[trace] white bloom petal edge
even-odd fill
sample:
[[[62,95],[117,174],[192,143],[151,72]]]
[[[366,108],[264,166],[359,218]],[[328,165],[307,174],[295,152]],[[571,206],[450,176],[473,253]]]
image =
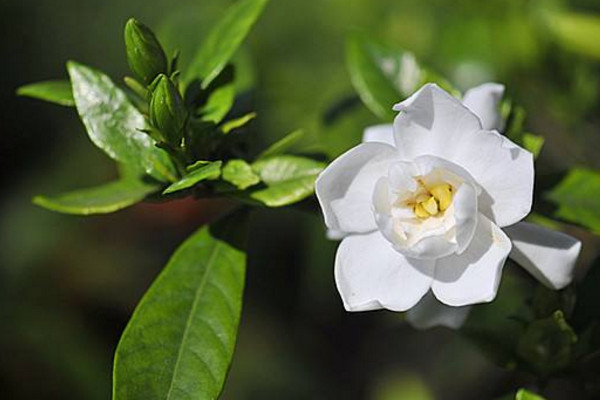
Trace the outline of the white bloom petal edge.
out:
[[[427,292],[431,286],[434,267],[434,261],[428,260],[414,260],[408,259],[394,250],[389,242],[378,232],[361,235],[352,235],[344,238],[337,251],[335,263],[335,279],[337,287],[347,311],[364,311],[384,308],[394,311],[405,311],[413,307]]]
[[[505,229],[513,244],[513,248],[509,256],[522,266],[543,284],[552,289],[562,289],[571,283],[574,275],[575,265],[581,249],[581,242],[569,235],[526,222],[522,222]]]
[[[395,146],[393,131],[393,124],[383,124],[367,127],[364,131],[362,141],[363,143],[370,142],[377,142]]]
[[[436,298],[447,305],[456,307],[492,301],[496,295],[505,261],[511,250],[511,241],[502,230],[481,213],[478,218],[478,223],[472,242],[463,254],[450,256],[436,260],[434,279],[432,289]]]
[[[323,211],[327,227],[332,230],[349,233],[363,233],[372,231],[376,229],[372,208],[372,197],[375,184],[378,178],[386,174],[390,164],[398,158],[398,153],[394,147],[381,143],[363,143],[346,152],[331,163],[317,178],[315,186],[316,195]]]
[[[494,130],[503,131],[505,123],[500,113],[500,103],[503,97],[505,90],[504,85],[496,83],[486,83],[470,89],[464,95],[463,100],[463,104],[476,114],[480,119],[484,129],[489,130]]]
[[[497,132],[484,130],[478,117],[458,100],[435,85],[431,84],[425,86],[405,101],[395,106],[395,109],[402,112],[395,118],[394,131],[396,145],[403,159],[412,160],[424,154],[439,157],[456,164],[468,171],[485,192],[480,199],[483,212],[499,226],[509,226],[521,220],[529,213],[532,204],[534,172],[533,155]]]

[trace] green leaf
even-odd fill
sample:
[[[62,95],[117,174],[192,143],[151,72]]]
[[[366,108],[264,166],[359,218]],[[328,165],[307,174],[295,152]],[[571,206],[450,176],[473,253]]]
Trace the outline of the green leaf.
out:
[[[245,253],[216,235],[214,230],[205,227],[193,235],[180,246],[164,269],[141,300],[123,334],[116,351],[114,365],[113,400],[201,400],[216,399],[222,390],[233,354],[241,311],[245,272]],[[221,234],[229,235],[240,225],[238,220],[223,229]]]
[[[49,210],[63,213],[79,215],[105,214],[114,212],[128,207],[141,201],[147,196],[159,190],[157,183],[149,183],[137,179],[125,178],[120,180],[103,185],[91,188],[78,190],[64,194],[52,197],[44,196],[38,196],[33,199],[33,203]]]
[[[549,15],[547,19],[547,27],[555,37],[557,41],[567,49],[585,56],[600,59],[600,43],[598,39],[600,36],[600,16],[580,13],[571,13],[566,12]]]
[[[190,188],[204,180],[211,180],[218,179],[221,173],[221,169],[222,161],[216,161],[214,162],[198,162],[189,169],[193,170],[187,175],[178,181],[172,184],[163,191],[163,194],[168,194]]]
[[[304,136],[304,131],[300,129],[292,132],[269,146],[269,147],[259,154],[258,159],[266,158],[284,153],[288,150],[297,142]]]
[[[525,389],[521,389],[516,393],[515,400],[544,400],[546,399],[536,394]]]
[[[375,115],[387,121],[391,119],[396,114],[392,109],[393,105],[413,94],[419,87],[426,83],[435,83],[456,97],[460,97],[460,92],[453,88],[449,82],[431,69],[421,66],[412,53],[405,51],[391,49],[360,34],[352,34],[346,41],[346,61],[352,84],[363,102]]]
[[[227,121],[221,127],[221,131],[225,134],[227,134],[234,130],[239,128],[245,125],[256,117],[257,113],[251,112],[239,118]]]
[[[183,77],[183,82],[189,83],[197,78],[202,79],[202,87],[205,88],[216,78],[239,47],[262,12],[268,0],[240,0],[231,6],[223,17],[210,32],[197,52]]]
[[[205,121],[217,124],[221,122],[225,117],[234,104],[235,96],[235,84],[233,81],[229,83],[219,87],[214,91],[212,92],[203,108],[199,111],[202,113],[202,120]]]
[[[246,161],[239,159],[228,161],[223,169],[222,174],[222,179],[234,185],[239,189],[243,190],[254,185],[258,184],[260,180],[259,176],[255,174],[251,166]]]
[[[53,80],[51,81],[47,81],[25,85],[17,89],[17,95],[34,98],[50,102],[59,105],[71,107],[75,105],[71,85],[69,81],[63,80]]]
[[[177,179],[173,165],[166,152],[156,147],[153,140],[145,133],[139,130],[147,128],[145,118],[129,101],[124,93],[103,73],[78,63],[68,62],[68,68],[73,88],[73,94],[78,112],[86,128],[92,142],[114,160],[128,165],[141,173],[146,173],[151,176],[162,181],[173,181]]]
[[[600,172],[586,169],[581,169],[577,168],[571,170],[567,175],[552,191],[548,193],[547,198],[558,205],[556,216],[565,220],[582,225],[590,229],[596,233],[600,233],[600,200]]]
[[[362,37],[357,35],[351,35],[346,43],[346,62],[352,84],[365,105],[376,115],[382,119],[387,120],[393,118],[394,114],[392,106],[402,99],[402,95],[395,84],[389,80],[383,70],[385,59],[381,58],[381,53],[377,47],[373,43]],[[389,58],[390,63],[395,65],[401,58]],[[419,76],[416,80],[420,80]]]
[[[252,199],[257,200],[270,207],[279,207],[295,203],[302,200],[311,195],[314,191],[314,184],[317,176],[324,168],[325,164],[308,158],[286,155],[259,160],[253,164],[253,168],[267,186],[266,188],[253,191],[250,195]]]

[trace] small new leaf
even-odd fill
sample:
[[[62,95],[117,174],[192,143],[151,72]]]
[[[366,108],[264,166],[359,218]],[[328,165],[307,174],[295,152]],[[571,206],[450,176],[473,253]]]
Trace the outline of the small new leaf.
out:
[[[242,191],[260,182],[260,177],[255,173],[250,165],[246,161],[239,159],[234,160],[230,160],[223,169],[222,174],[222,179],[232,184]]]
[[[49,102],[63,106],[71,107],[75,105],[70,81],[56,80],[47,81],[25,85],[17,89],[17,95],[22,96],[29,97]]]
[[[245,115],[239,118],[227,121],[220,128],[223,133],[227,134],[234,130],[242,127],[251,121],[256,117],[256,113],[252,112]]]
[[[217,161],[213,162],[207,162],[203,165],[196,164],[191,170],[191,172],[178,181],[172,184],[163,191],[165,195],[193,187],[198,183],[205,180],[213,180],[218,179],[221,174],[221,169],[222,161]]]

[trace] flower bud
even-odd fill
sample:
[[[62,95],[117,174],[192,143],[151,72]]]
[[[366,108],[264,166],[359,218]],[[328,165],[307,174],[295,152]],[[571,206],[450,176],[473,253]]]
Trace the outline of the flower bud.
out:
[[[573,351],[572,346],[577,340],[574,332],[565,320],[561,311],[556,311],[552,316],[535,321],[529,325],[521,337],[517,347],[517,351],[519,356],[537,371],[543,374],[551,373],[566,367],[570,363]]]
[[[149,28],[132,18],[127,23],[125,27],[125,40],[128,63],[132,72],[140,78],[144,83],[149,84],[158,74],[167,72],[167,59],[163,49],[153,32]]]
[[[183,130],[187,114],[180,93],[170,78],[161,74],[155,82],[150,103],[150,119],[152,124],[160,133],[164,140],[174,145],[179,145],[183,136]]]

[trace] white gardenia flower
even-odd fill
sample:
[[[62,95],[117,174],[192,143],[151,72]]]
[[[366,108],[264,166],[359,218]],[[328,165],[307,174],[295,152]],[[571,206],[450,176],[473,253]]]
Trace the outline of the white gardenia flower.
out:
[[[532,154],[498,133],[505,123],[497,110],[504,91],[503,85],[490,83],[468,90],[462,102],[433,84],[426,85],[408,99],[393,107],[399,114],[393,123],[366,129],[362,143],[333,161],[317,178],[316,191],[331,238],[343,238],[335,259],[335,280],[347,311],[364,311],[384,308],[395,311],[409,311],[408,318],[415,326],[425,328],[436,325],[459,327],[468,314],[468,305],[492,301],[496,295],[504,263],[509,255],[544,284],[557,290],[570,284],[581,243],[572,237],[521,221],[530,211],[532,204],[534,172]]]

